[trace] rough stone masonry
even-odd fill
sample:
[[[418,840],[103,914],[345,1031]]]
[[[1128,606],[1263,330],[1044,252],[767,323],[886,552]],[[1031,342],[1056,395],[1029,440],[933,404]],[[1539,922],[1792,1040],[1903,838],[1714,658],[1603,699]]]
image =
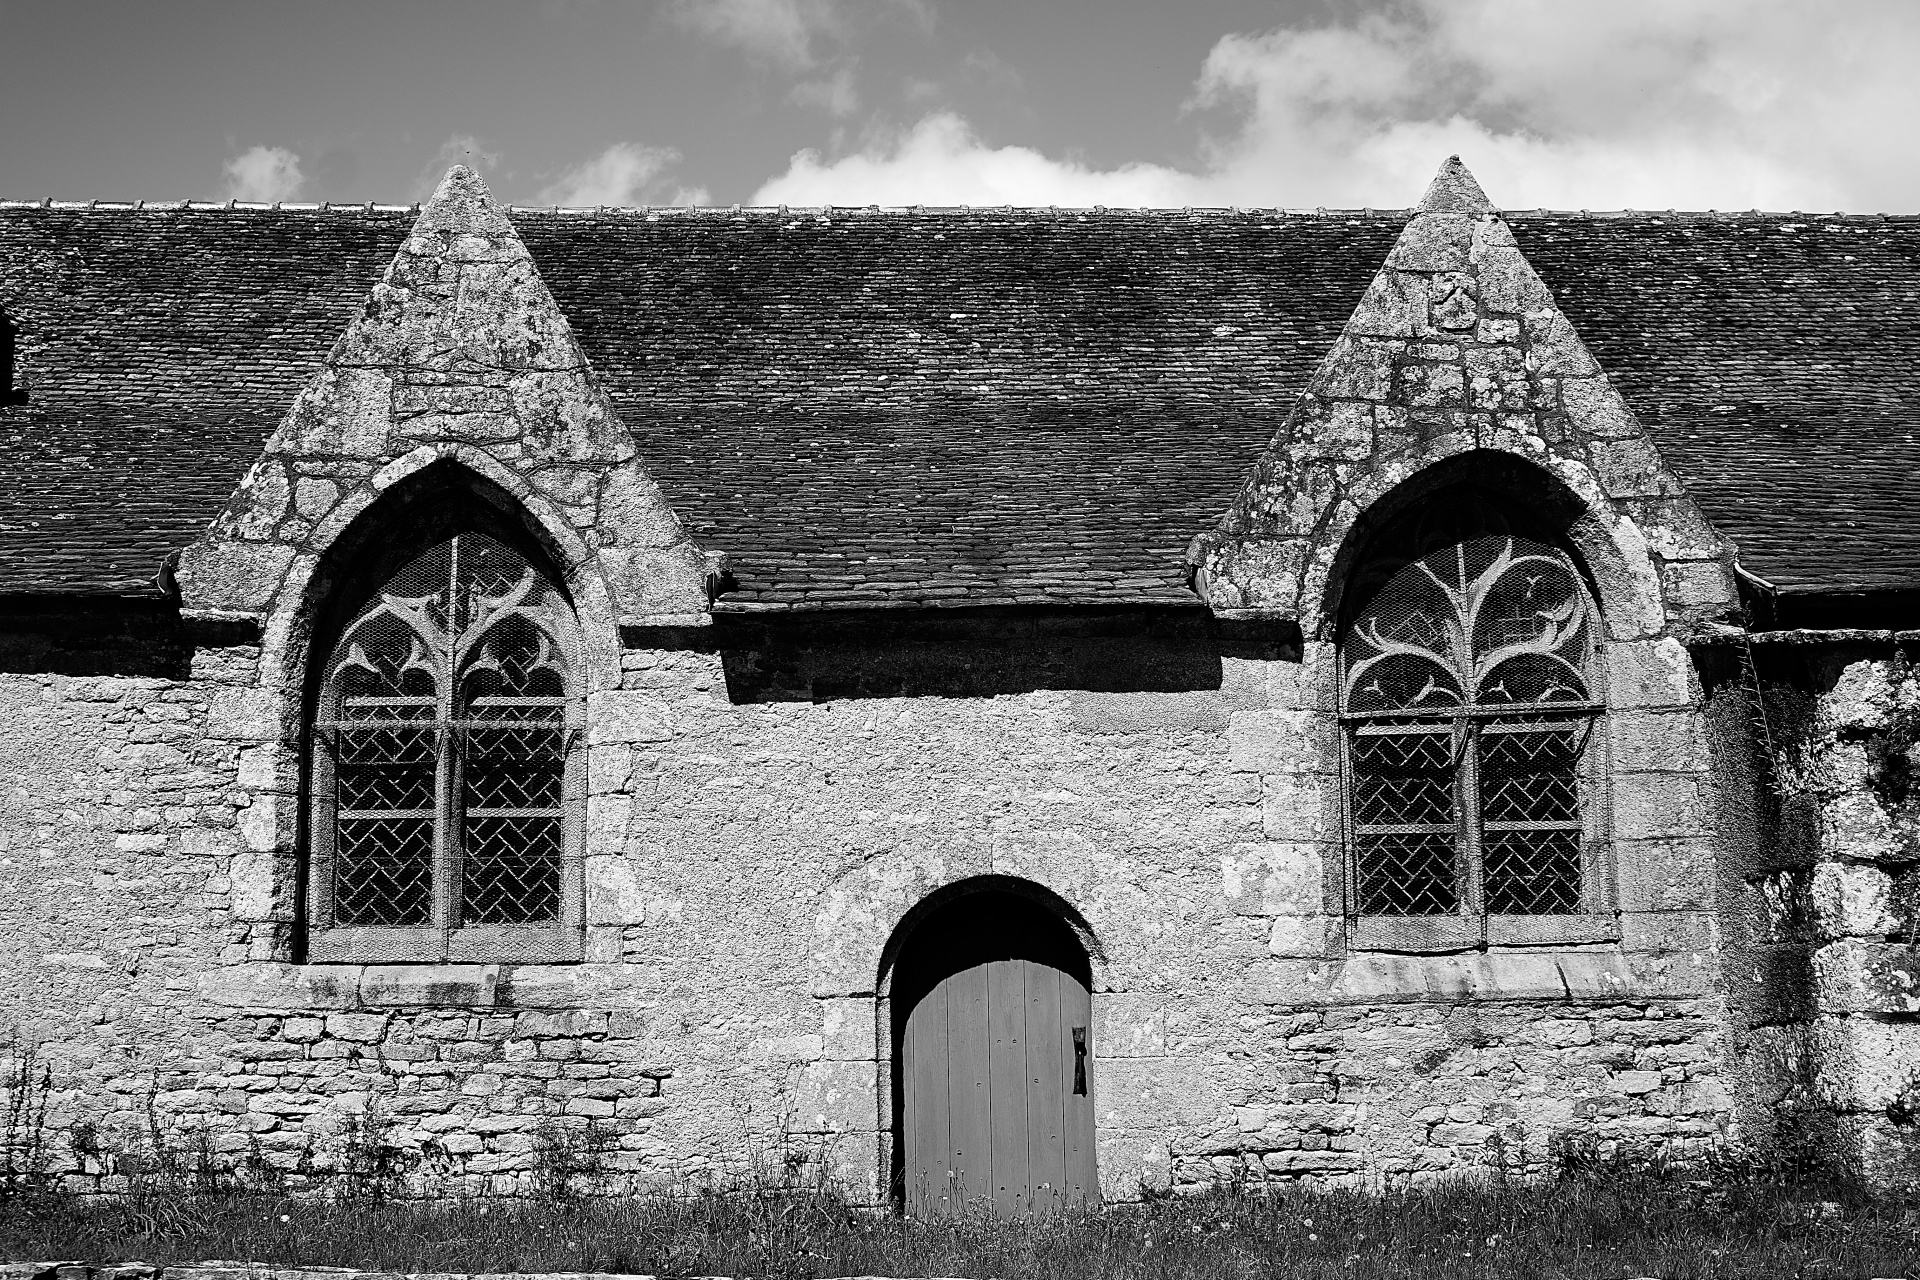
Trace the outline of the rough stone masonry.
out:
[[[1480,1170],[1543,1173],[1569,1144],[1691,1157],[1717,1147],[1809,1142],[1888,1181],[1911,1177],[1919,1054],[1912,765],[1920,698],[1898,592],[1838,592],[1874,632],[1771,623],[1814,608],[1746,568],[1741,537],[1667,459],[1639,365],[1618,382],[1521,249],[1526,238],[1452,161],[1413,214],[1368,220],[1186,221],[1105,277],[1139,214],[671,214],[509,213],[460,167],[416,216],[292,210],[86,210],[74,220],[145,217],[177,246],[233,215],[236,262],[285,218],[373,228],[335,257],[385,268],[275,305],[303,355],[272,378],[236,356],[245,392],[280,416],[212,471],[225,507],[200,512],[152,584],[81,590],[66,567],[15,575],[0,650],[0,1000],[16,1094],[42,1088],[48,1137],[33,1156],[72,1186],[112,1188],[153,1144],[319,1186],[381,1142],[419,1192],[530,1192],[564,1146],[606,1187],[668,1186],[806,1169],[887,1203],[902,1141],[891,977],[920,912],[974,890],[1024,894],[1070,922],[1091,974],[1091,1089],[1104,1197],[1305,1178],[1375,1185]],[[1601,616],[1599,713],[1581,784],[1607,874],[1583,911],[1485,927],[1469,945],[1424,949],[1356,917],[1339,663],[1342,594],[1374,531],[1468,483],[1556,521]],[[561,942],[449,933],[430,959],[372,951],[313,911],[315,705],[335,601],[382,546],[454,501],[540,546],[577,622]],[[21,403],[0,420],[55,439],[63,388],[117,339],[78,299],[132,295],[135,265],[61,247],[69,210],[5,207],[0,302],[20,326]],[[1139,470],[1200,440],[1223,452],[1190,493]],[[649,248],[631,277],[593,267],[593,236],[630,225]],[[1272,248],[1290,235],[1343,235],[1347,277],[1320,279],[1324,256]],[[836,264],[804,307],[769,300],[818,261]],[[327,239],[274,253],[320,280]],[[76,497],[105,549],[138,541]],[[213,414],[153,447],[182,463]],[[256,353],[270,324],[218,320]],[[915,277],[875,240],[911,236]],[[592,299],[636,295],[622,324]]]

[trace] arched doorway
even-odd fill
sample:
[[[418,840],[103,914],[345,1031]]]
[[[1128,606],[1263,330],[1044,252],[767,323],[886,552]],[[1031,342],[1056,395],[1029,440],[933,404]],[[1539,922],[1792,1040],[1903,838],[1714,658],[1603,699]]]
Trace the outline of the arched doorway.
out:
[[[918,1216],[945,1216],[987,1203],[999,1217],[1049,1211],[1099,1200],[1094,1142],[1093,1061],[1089,958],[1072,926],[1038,897],[997,879],[946,898],[910,924],[892,969],[890,1004],[894,1054],[895,1169],[906,1210]]]

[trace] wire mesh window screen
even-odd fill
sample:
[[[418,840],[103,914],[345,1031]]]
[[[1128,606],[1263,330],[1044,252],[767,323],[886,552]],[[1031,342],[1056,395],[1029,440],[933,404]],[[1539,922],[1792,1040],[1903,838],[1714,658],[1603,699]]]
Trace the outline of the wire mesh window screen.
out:
[[[1555,914],[1588,910],[1583,776],[1591,732],[1601,709],[1591,690],[1598,622],[1580,573],[1564,550],[1510,526],[1496,507],[1480,501],[1445,504],[1389,531],[1376,555],[1357,572],[1349,597],[1360,602],[1342,635],[1342,706],[1346,722],[1352,909],[1360,915]]]
[[[332,766],[320,841],[330,854],[331,924],[345,926],[535,925],[561,919],[565,847],[569,680],[565,651],[556,640],[565,603],[550,582],[512,548],[479,534],[461,534],[416,557],[389,580],[347,625],[330,659],[315,747]]]

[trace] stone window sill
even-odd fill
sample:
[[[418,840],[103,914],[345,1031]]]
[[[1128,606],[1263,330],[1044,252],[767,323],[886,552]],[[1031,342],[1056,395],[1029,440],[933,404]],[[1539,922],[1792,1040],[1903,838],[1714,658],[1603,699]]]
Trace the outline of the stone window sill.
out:
[[[1615,913],[1581,913],[1573,914],[1406,917],[1359,917],[1348,920],[1349,950],[1433,954],[1474,950],[1487,946],[1558,946],[1616,942],[1620,937],[1619,919]]]
[[[584,938],[581,929],[564,927],[490,925],[445,930],[422,927],[339,927],[316,931],[309,939],[308,960],[315,963],[375,964],[535,964],[580,962],[584,957]]]

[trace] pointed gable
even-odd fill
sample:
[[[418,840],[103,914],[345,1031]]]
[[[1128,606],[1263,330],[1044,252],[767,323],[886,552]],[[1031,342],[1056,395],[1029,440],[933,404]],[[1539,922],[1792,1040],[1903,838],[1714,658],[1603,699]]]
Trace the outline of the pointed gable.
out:
[[[592,575],[606,592],[608,607],[625,623],[698,621],[708,608],[707,580],[719,561],[696,548],[638,456],[634,441],[609,402],[520,237],[475,172],[458,165],[447,174],[321,369],[309,380],[220,515],[182,556],[177,577],[187,611],[262,616],[274,610],[285,587],[304,582],[316,558],[385,488],[440,460],[452,460],[505,489],[529,509],[571,573]]]
[[[1295,619],[1308,635],[1327,635],[1333,622],[1326,605],[1337,558],[1375,501],[1433,464],[1481,449],[1523,457],[1554,475],[1576,494],[1621,554],[1615,600],[1634,600],[1639,617],[1612,620],[1629,635],[1676,629],[1724,614],[1736,606],[1731,549],[1707,523],[1517,246],[1510,230],[1457,156],[1444,163],[1332,348],[1219,523],[1196,539],[1188,554],[1196,589],[1217,613]]]

